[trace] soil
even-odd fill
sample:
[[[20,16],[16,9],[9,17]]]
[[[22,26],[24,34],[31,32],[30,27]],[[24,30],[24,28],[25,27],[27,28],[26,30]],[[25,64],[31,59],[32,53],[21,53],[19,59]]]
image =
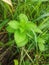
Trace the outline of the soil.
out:
[[[11,47],[5,46],[1,46],[0,49],[0,61],[1,65],[14,65],[14,64],[13,60],[19,56],[16,56],[20,54],[16,54],[16,50],[15,46],[9,46]],[[0,41],[4,43],[5,45],[8,40],[8,35],[6,34],[0,34]]]

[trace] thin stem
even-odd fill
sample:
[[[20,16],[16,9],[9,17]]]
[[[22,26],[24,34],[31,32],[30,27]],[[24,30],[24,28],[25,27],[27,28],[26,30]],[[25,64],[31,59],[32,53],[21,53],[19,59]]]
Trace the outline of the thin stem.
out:
[[[34,62],[25,49],[23,48],[24,53],[25,52],[29,59],[33,64],[34,65]]]
[[[23,46],[21,49],[21,53],[20,64],[21,65],[22,61],[23,53]]]

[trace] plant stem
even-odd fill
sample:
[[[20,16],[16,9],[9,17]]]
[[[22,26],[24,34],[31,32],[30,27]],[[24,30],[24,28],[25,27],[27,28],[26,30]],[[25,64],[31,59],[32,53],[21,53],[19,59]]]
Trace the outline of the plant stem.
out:
[[[24,53],[25,52],[29,59],[33,64],[34,65],[34,62],[25,49],[23,48]]]
[[[21,49],[21,53],[20,64],[21,65],[22,61],[23,53],[23,46]]]

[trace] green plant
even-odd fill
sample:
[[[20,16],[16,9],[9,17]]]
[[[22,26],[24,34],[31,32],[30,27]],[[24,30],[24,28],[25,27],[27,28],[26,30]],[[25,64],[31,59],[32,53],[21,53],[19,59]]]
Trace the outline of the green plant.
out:
[[[25,46],[28,42],[30,32],[33,32],[30,36],[35,32],[37,32],[37,33],[42,33],[42,31],[36,26],[36,24],[33,23],[34,23],[28,20],[27,16],[23,14],[21,14],[19,15],[19,21],[13,20],[9,22],[8,24],[7,30],[8,32],[14,33],[14,39],[15,39],[15,41],[18,47],[22,47],[22,46]],[[33,31],[35,31],[33,32]],[[33,38],[33,36],[32,37]]]
[[[9,5],[10,1],[9,3],[10,0],[8,2],[9,2],[7,5],[7,2],[6,3],[1,0],[0,3],[1,7],[0,5],[0,31],[3,31],[2,30],[3,29],[4,29],[6,33],[5,35],[8,34],[8,38],[6,39],[10,40],[6,42],[8,43],[5,44],[1,42],[0,43],[0,47],[10,46],[11,48],[11,45],[13,49],[13,46],[16,47],[14,54],[13,52],[12,54],[13,56],[16,52],[18,55],[19,52],[20,56],[19,55],[17,59],[16,57],[17,60],[14,60],[15,65],[17,64],[18,65],[18,64],[21,65],[47,65],[47,64],[49,65],[49,16],[48,18],[49,14],[49,4],[48,6],[49,2],[48,1],[42,0],[33,0],[35,1],[31,0],[12,0],[13,8],[12,7],[10,3]],[[1,32],[0,35],[3,34],[5,33],[3,32],[3,33]],[[13,37],[13,33],[14,35],[14,40]],[[19,57],[20,61],[18,60]],[[5,24],[8,23],[8,25]],[[24,13],[22,14],[19,13]],[[6,1],[8,1],[6,0],[4,0]],[[9,24],[8,22],[9,20]],[[16,44],[16,46],[14,45]],[[4,39],[4,36],[3,37]]]
[[[24,14],[20,14],[19,16],[19,20],[18,21],[14,20],[13,20],[9,22],[7,27],[6,30],[10,33],[14,33],[14,39],[16,43],[17,46],[20,47],[21,47],[21,52],[20,65],[21,65],[21,64],[23,57],[23,52],[25,52],[25,53],[34,65],[34,62],[31,57],[30,57],[28,53],[24,48],[24,46],[28,44],[29,40],[32,41],[33,44],[33,41],[36,47],[36,49],[37,55],[39,53],[38,50],[42,51],[41,52],[45,51],[45,47],[44,43],[45,45],[45,41],[42,37],[43,33],[43,31],[41,31],[39,27],[34,23],[28,20],[27,16]],[[38,61],[35,62],[38,64]],[[38,48],[39,46],[39,50]],[[38,36],[38,34],[39,34],[39,35]]]

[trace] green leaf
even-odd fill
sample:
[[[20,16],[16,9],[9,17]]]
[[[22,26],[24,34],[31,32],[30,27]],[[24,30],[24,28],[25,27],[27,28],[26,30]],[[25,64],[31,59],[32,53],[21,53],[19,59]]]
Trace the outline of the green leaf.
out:
[[[22,32],[26,32],[25,31],[22,27],[19,28],[22,34]]]
[[[20,24],[16,21],[14,20],[12,21],[11,21],[8,23],[10,27],[14,29],[18,29],[19,25]]]
[[[21,47],[26,45],[28,41],[28,39],[25,33],[21,33],[18,31],[17,30],[14,34],[14,36],[16,43],[18,47]]]
[[[45,47],[44,44],[40,43],[38,45],[41,52],[45,51]]]
[[[37,26],[37,25],[31,22],[28,22],[28,26],[27,24],[28,30],[30,30],[28,29],[33,30],[38,33],[42,33],[42,32]]]
[[[14,60],[14,65],[18,65],[18,60]]]
[[[44,44],[45,42],[46,41],[41,38],[38,38],[38,45],[41,52],[45,51],[45,45]]]
[[[20,22],[28,22],[28,19],[26,15],[24,14],[20,14],[19,16]]]
[[[20,47],[22,47],[26,45],[28,41],[28,39],[25,39],[25,40],[17,45]]]
[[[6,29],[9,33],[14,33],[15,31],[15,29],[14,29],[9,26],[7,26]]]

